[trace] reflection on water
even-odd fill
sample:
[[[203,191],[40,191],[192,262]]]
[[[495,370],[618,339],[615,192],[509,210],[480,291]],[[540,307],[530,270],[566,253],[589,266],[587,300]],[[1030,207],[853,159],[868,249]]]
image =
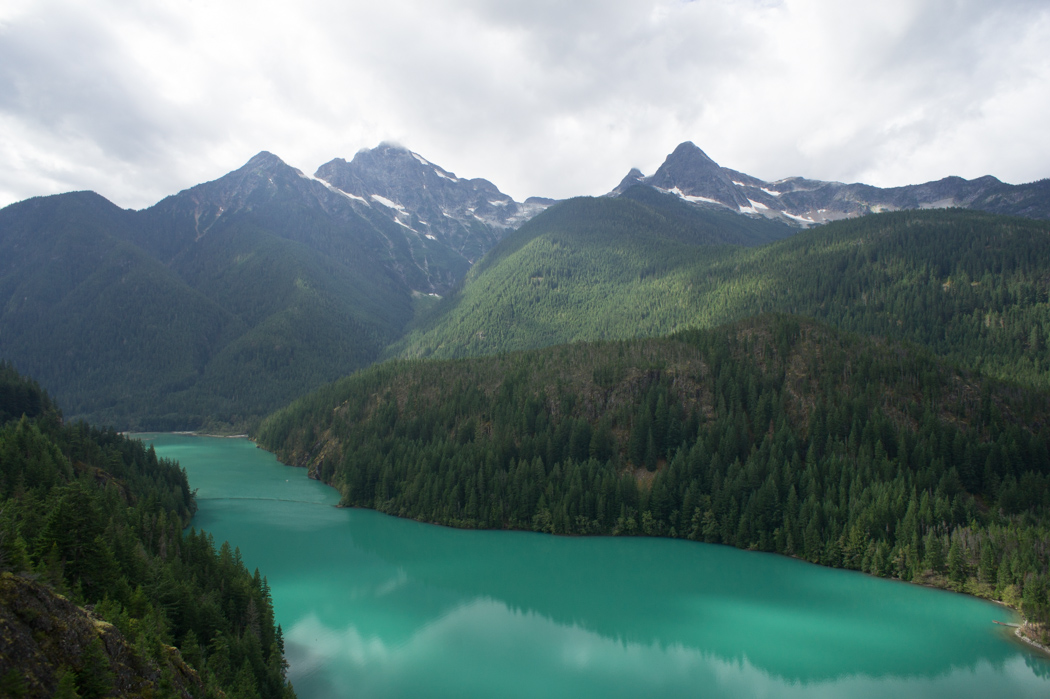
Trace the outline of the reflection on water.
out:
[[[883,696],[907,693],[920,696],[1050,696],[1050,663],[1009,642],[991,619],[1009,620],[1008,610],[960,596],[823,568],[780,557],[673,540],[553,537],[519,532],[469,532],[425,525],[365,511],[336,509],[337,494],[244,441],[160,435],[153,441],[160,455],[180,459],[201,499],[195,525],[238,545],[247,564],[266,573],[285,635],[291,677],[301,698],[359,696],[623,696],[644,694],[670,696]]]

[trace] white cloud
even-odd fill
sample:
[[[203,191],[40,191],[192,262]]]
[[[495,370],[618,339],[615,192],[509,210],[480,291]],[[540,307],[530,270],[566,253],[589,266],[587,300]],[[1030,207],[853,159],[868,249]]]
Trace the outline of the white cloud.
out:
[[[0,205],[37,194],[92,188],[123,206],[146,206],[186,186],[222,175],[265,148],[305,171],[385,139],[399,141],[461,177],[487,177],[516,198],[604,193],[633,165],[650,174],[679,141],[692,140],[722,164],[771,180],[791,175],[895,185],[959,174],[970,178],[991,173],[1014,183],[1050,176],[1050,108],[1049,7],[1037,1],[895,0],[866,5],[825,0],[747,1],[611,0],[508,2],[485,0],[278,3],[271,0],[245,3],[44,0],[4,3],[0,19]]]

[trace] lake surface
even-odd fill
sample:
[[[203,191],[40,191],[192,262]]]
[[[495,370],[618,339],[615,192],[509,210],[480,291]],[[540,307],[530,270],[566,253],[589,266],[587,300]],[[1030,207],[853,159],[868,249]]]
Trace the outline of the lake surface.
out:
[[[300,699],[347,697],[637,697],[641,696],[770,697],[1050,697],[1050,663],[1011,638],[992,620],[1016,621],[1008,610],[973,598],[816,566],[783,557],[677,540],[634,538],[569,538],[519,532],[461,531],[394,518],[370,511],[335,508],[338,494],[245,440],[144,434],[160,455],[180,461],[198,492],[199,510],[193,525],[239,547],[246,564],[267,576],[286,643],[290,677]]]

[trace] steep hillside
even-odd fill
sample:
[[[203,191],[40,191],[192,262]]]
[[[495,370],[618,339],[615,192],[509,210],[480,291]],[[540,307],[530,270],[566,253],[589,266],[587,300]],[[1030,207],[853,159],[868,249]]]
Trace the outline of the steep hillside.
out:
[[[420,245],[426,245],[431,254],[441,244],[457,261],[449,261],[446,266],[455,272],[444,279],[434,279],[434,290],[443,292],[462,277],[467,269],[511,229],[515,228],[547,206],[537,199],[519,203],[500,191],[493,183],[480,178],[462,179],[403,147],[385,143],[376,148],[359,151],[350,162],[337,158],[319,167],[315,176],[371,207],[387,213],[408,230],[415,232]]]
[[[5,697],[43,697],[70,696],[69,689],[75,689],[81,697],[104,696],[134,697],[157,691],[167,692],[168,696],[185,697],[204,696],[206,689],[197,672],[185,662],[175,648],[166,647],[157,659],[144,659],[115,626],[98,618],[87,610],[72,603],[49,587],[29,577],[2,572],[0,576],[0,689]],[[114,694],[102,693],[117,690]]]
[[[123,211],[94,193],[76,193],[28,200],[0,210],[0,354],[53,389],[72,415],[132,429],[183,429],[211,425],[240,428],[316,386],[371,363],[389,343],[397,339],[426,295],[447,290],[506,230],[543,206],[523,207],[482,181],[462,181],[403,149],[384,147],[357,155],[369,163],[368,178],[354,183],[377,191],[363,197],[297,171],[270,153],[260,153],[243,167],[223,177],[176,194],[143,211]],[[439,199],[424,192],[410,201],[404,179],[417,171],[453,178]],[[502,200],[503,218],[467,214],[470,197]],[[422,215],[446,222],[423,230]],[[417,214],[388,198],[396,196],[419,208]],[[342,169],[325,166],[335,181]]]
[[[755,245],[794,234],[799,230],[783,224],[692,208],[673,197],[637,186],[618,198],[579,198],[556,204],[508,236],[472,269],[461,289],[441,302],[394,349],[404,356],[462,356],[536,347],[576,340],[655,335],[695,323],[696,307],[682,296],[692,284],[692,277],[716,261],[734,255],[734,246]]]
[[[1050,533],[1050,402],[1046,393],[1012,387],[956,369],[922,350],[864,339],[795,317],[766,316],[709,331],[689,331],[673,338],[576,344],[470,360],[395,361],[374,367],[318,391],[264,421],[258,441],[286,462],[302,465],[343,492],[343,503],[453,526],[524,529],[570,534],[640,534],[678,537],[796,555],[823,564],[951,587],[1017,604],[1035,625],[1050,621],[1048,553],[1042,543]]]
[[[184,471],[134,440],[81,423],[66,425],[49,397],[5,363],[0,363],[0,695],[15,697],[79,696],[92,699],[110,696],[249,697],[283,699],[295,696],[285,680],[281,631],[275,627],[267,585],[257,570],[252,576],[227,542],[217,552],[212,538],[203,532],[182,533],[196,508]]]
[[[556,205],[505,240],[477,266],[459,292],[445,301],[399,345],[404,356],[466,356],[529,348],[569,341],[661,334],[693,326],[706,327],[772,310],[819,318],[849,330],[916,342],[975,369],[1042,387],[1050,386],[1050,366],[1044,354],[1050,329],[1050,223],[955,210],[884,214],[828,224],[761,247],[692,246],[616,212],[609,219],[623,222],[622,228],[604,224],[598,212],[629,206],[595,198]]]

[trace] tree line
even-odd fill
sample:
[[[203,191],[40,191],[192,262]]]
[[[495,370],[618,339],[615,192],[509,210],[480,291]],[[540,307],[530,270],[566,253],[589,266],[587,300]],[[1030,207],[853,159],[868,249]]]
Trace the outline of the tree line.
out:
[[[53,402],[35,383],[21,378],[8,363],[0,366],[0,570],[32,575],[79,605],[92,605],[94,615],[115,625],[132,646],[135,664],[163,668],[154,696],[174,696],[171,681],[171,647],[180,648],[181,658],[201,676],[207,696],[246,699],[279,699],[295,696],[286,680],[281,629],[275,626],[269,588],[258,570],[250,573],[227,541],[218,546],[207,532],[182,532],[197,508],[184,471],[136,440],[82,423],[65,424]],[[71,667],[55,668],[52,682],[69,696],[106,697],[116,688],[109,664],[96,641]],[[16,697],[25,694],[18,667],[0,677],[6,691]]]
[[[958,589],[1013,604],[1040,630],[1050,621],[1047,515],[1050,511],[1050,408],[1046,394],[957,368],[921,348],[865,339],[798,317],[769,315],[714,330],[682,332],[672,338],[576,344],[470,360],[400,361],[374,367],[322,389],[269,418],[259,429],[258,440],[288,462],[309,465],[319,477],[340,489],[345,504],[458,527],[527,529],[554,533],[669,536],[792,555],[817,563]]]

